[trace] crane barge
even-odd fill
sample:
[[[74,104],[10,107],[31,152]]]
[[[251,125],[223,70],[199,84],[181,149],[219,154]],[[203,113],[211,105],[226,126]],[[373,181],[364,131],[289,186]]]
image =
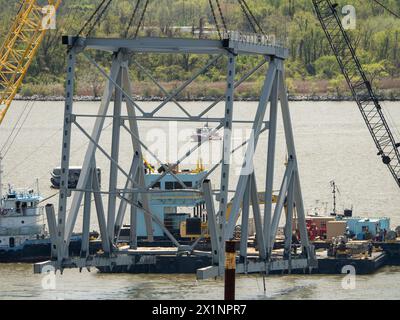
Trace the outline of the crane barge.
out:
[[[400,153],[399,151],[400,143],[396,141],[383,112],[383,109],[358,57],[349,35],[344,28],[338,13],[336,9],[338,5],[330,0],[312,0],[318,18],[325,33],[331,48],[339,64],[340,68],[360,111],[378,151],[377,155],[381,157],[382,161],[388,168],[400,188]]]

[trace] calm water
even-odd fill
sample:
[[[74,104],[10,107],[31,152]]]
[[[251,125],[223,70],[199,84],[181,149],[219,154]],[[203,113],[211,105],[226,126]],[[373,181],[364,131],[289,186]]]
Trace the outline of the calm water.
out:
[[[392,228],[400,224],[399,191],[387,169],[381,164],[372,141],[355,104],[351,103],[310,103],[300,102],[291,104],[291,109],[303,191],[306,209],[310,212],[314,207],[331,209],[331,192],[329,181],[334,179],[339,187],[340,193],[338,203],[339,209],[353,206],[355,214],[363,216],[386,216],[391,218]],[[43,290],[41,275],[32,275],[32,266],[22,264],[0,265],[0,298],[25,299],[215,299],[223,297],[222,282],[212,280],[197,282],[193,276],[125,275],[105,275],[86,271],[66,270],[63,276],[56,277],[56,290]],[[9,151],[4,162],[6,181],[17,187],[35,186],[35,178],[39,179],[40,192],[46,197],[55,193],[49,187],[49,172],[60,163],[61,127],[64,103],[54,102],[36,102],[20,134]],[[258,276],[238,277],[238,297],[245,299],[325,299],[368,298],[377,299],[400,298],[400,268],[386,268],[372,276],[358,276],[356,282],[356,288],[352,290],[342,290],[343,276],[273,276],[266,279],[267,289],[264,294],[262,278]],[[142,122],[140,128],[142,137],[150,147],[158,146],[157,155],[163,160],[171,160],[187,150],[181,148],[194,128],[180,122],[177,129],[174,124],[164,123],[156,126],[152,123]],[[1,129],[0,136],[0,146],[4,143],[26,102],[16,102]],[[77,132],[73,137],[71,165],[80,165],[87,142],[82,134]],[[278,155],[275,188],[279,187],[285,161],[283,131],[280,125],[278,132],[277,151]],[[260,188],[265,174],[266,140],[264,135],[260,140],[260,147],[256,155],[255,165]],[[256,103],[236,103],[235,118],[250,119],[254,116]],[[131,155],[128,136],[122,135],[120,162],[127,167]],[[384,103],[385,109],[389,111],[394,123],[400,128],[400,109],[394,103]],[[76,103],[75,112],[82,114],[93,114],[96,110],[97,103]],[[205,163],[219,148],[216,142],[200,153]],[[103,181],[107,181],[108,164],[105,157],[98,157],[97,162],[103,170]],[[206,103],[190,103],[187,108],[196,115]],[[102,144],[108,145],[112,128],[108,127],[103,131]],[[92,121],[86,118],[79,118],[79,123],[90,132]],[[178,142],[166,139],[161,132],[173,133],[177,130]],[[165,116],[177,113],[176,108],[170,106],[159,114]],[[239,138],[246,132],[246,125],[241,125],[233,134]],[[220,116],[223,109],[219,106],[209,114],[210,118]],[[237,171],[233,170],[230,189],[234,189],[237,179]],[[155,103],[141,104],[145,110],[151,110]],[[219,178],[217,170],[211,178],[216,186]],[[190,167],[195,166],[195,158],[183,165]],[[50,201],[56,204],[57,196]],[[78,220],[77,231],[82,223]],[[110,123],[110,119],[106,119],[106,126]]]

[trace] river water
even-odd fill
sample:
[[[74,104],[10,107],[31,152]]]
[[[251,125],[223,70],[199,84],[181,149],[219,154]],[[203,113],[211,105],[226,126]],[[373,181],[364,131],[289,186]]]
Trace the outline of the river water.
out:
[[[291,111],[305,206],[310,213],[315,207],[320,212],[332,209],[330,181],[334,179],[339,188],[338,210],[353,207],[355,215],[369,217],[386,216],[390,218],[392,229],[400,224],[398,187],[376,153],[372,140],[355,104],[348,102],[291,102]],[[217,299],[223,297],[222,282],[213,280],[197,282],[192,275],[173,276],[155,275],[106,275],[87,271],[67,270],[55,279],[56,289],[50,289],[41,275],[33,275],[33,267],[28,264],[0,264],[0,298],[23,299]],[[40,191],[44,197],[53,195],[55,191],[49,188],[50,171],[60,163],[63,110],[63,102],[36,102],[17,138],[6,155],[3,165],[5,170],[4,181],[18,187],[36,187],[35,179],[39,180]],[[271,276],[266,279],[266,291],[263,290],[263,282],[261,276],[242,276],[238,278],[237,289],[238,298],[249,299],[383,299],[400,298],[400,268],[388,267],[371,276],[357,276],[351,289],[343,284],[347,280],[342,276],[293,276]],[[193,146],[186,142],[194,128],[186,123],[168,123],[140,122],[140,133],[145,143],[151,147],[163,161],[170,161],[188,151],[181,146]],[[0,136],[1,147],[27,103],[19,101],[14,103],[1,129]],[[264,133],[259,142],[259,148],[255,155],[255,165],[259,188],[261,191],[265,174],[266,148],[267,137]],[[87,143],[85,136],[76,130],[73,136],[71,151],[71,165],[81,165]],[[284,129],[278,125],[277,168],[274,188],[278,190],[285,163]],[[244,120],[254,119],[256,103],[239,102],[235,104],[234,118]],[[208,169],[212,166],[220,148],[217,140],[201,151],[200,155]],[[122,133],[120,162],[126,168],[132,155],[129,146],[129,138]],[[400,126],[400,109],[397,104],[386,102],[383,106],[396,127]],[[94,114],[99,103],[79,102],[74,107],[77,114]],[[109,150],[111,131],[111,118],[106,118],[101,143]],[[233,133],[237,145],[248,133],[248,124],[240,124]],[[106,157],[98,156],[97,163],[102,169],[103,186],[108,180],[108,165]],[[240,161],[234,160],[229,189],[235,189]],[[198,114],[207,103],[186,103],[189,113]],[[181,115],[175,106],[167,105],[165,110],[160,111],[159,116]],[[94,120],[78,116],[78,121],[89,133]],[[209,113],[210,125],[213,117],[221,117],[224,105],[219,105]],[[148,113],[158,103],[140,103],[141,107]],[[181,167],[193,168],[199,156],[195,156]],[[219,184],[219,173],[217,169],[211,179],[214,185]],[[54,197],[50,201],[57,205],[58,198]],[[146,156],[148,161],[154,161],[150,156]],[[79,231],[80,220],[75,231]],[[92,228],[98,228],[94,221]]]

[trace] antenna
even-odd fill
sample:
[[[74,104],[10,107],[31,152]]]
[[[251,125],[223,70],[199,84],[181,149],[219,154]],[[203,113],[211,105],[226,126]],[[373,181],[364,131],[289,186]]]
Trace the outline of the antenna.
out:
[[[337,189],[336,184],[334,180],[333,179],[330,183],[332,188],[333,188],[332,192],[333,196],[333,215],[335,215],[335,217],[337,212],[336,209],[336,195]]]

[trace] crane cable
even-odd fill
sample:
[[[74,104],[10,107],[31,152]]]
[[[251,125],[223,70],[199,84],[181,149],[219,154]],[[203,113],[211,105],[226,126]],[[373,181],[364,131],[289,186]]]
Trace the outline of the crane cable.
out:
[[[132,27],[133,23],[140,5],[141,1],[142,0],[137,0],[134,10],[131,16],[130,20],[128,24],[128,26],[125,31],[125,38],[127,38],[131,27]]]
[[[374,2],[383,8],[388,12],[395,17],[400,19],[400,15],[396,13],[390,9],[382,3],[381,2],[377,0],[373,0]]]
[[[149,2],[149,0],[146,0],[146,2],[144,8],[142,12],[142,15],[141,15],[139,23],[138,23],[136,31],[134,35],[134,38],[136,38],[139,32],[140,28],[141,24],[142,25],[145,13],[146,13]]]
[[[224,15],[223,14],[219,0],[216,0],[217,5],[219,12],[220,16],[224,29],[225,33],[227,33],[227,26]]]
[[[98,15],[95,21],[92,25],[88,32],[87,32],[86,36],[90,36],[95,27],[100,21],[103,16],[109,7],[112,1],[113,0],[108,0],[107,4],[106,4],[102,10]]]
[[[241,7],[242,11],[247,19],[250,25],[253,30],[253,32],[257,33],[257,31],[255,27],[255,26],[251,20],[251,19],[244,5],[241,0],[238,0],[239,3]]]
[[[78,37],[83,34],[86,28],[90,25],[89,29],[89,30],[90,31],[86,32],[86,36],[91,34],[96,25],[102,17],[112,1],[113,0],[102,0],[95,10],[89,18],[85,23],[78,33]],[[95,22],[91,25],[92,22],[95,18],[97,14],[97,17]]]
[[[260,33],[261,32],[265,37],[266,35],[258,20],[256,18],[254,14],[248,5],[246,1],[247,0],[238,0],[242,8],[242,10],[245,14],[248,20],[252,26],[253,30],[257,33],[257,31],[253,23],[254,22],[257,27],[258,27]],[[251,18],[253,21],[252,23]]]
[[[29,102],[27,102],[24,107],[24,108],[20,114],[16,122],[13,127],[13,128],[3,145],[0,150],[0,154],[2,154],[3,151],[6,147],[10,141],[16,129],[26,110],[29,105]]]
[[[214,6],[212,2],[212,0],[209,0],[209,3],[211,10],[215,23],[219,37],[219,38],[222,42],[222,37],[218,22],[217,18],[216,17]]]
[[[2,156],[5,158],[12,146],[21,131],[29,116],[32,111],[33,107],[35,104],[35,102],[33,102],[30,107],[30,108],[26,114],[20,126],[14,136],[12,140],[9,144],[4,153]],[[5,144],[1,150],[2,152],[5,146]],[[20,120],[19,118],[17,122],[16,126]],[[24,113],[21,113],[21,119],[23,114]],[[24,110],[25,112],[25,109]],[[14,132],[14,129],[13,130]]]

